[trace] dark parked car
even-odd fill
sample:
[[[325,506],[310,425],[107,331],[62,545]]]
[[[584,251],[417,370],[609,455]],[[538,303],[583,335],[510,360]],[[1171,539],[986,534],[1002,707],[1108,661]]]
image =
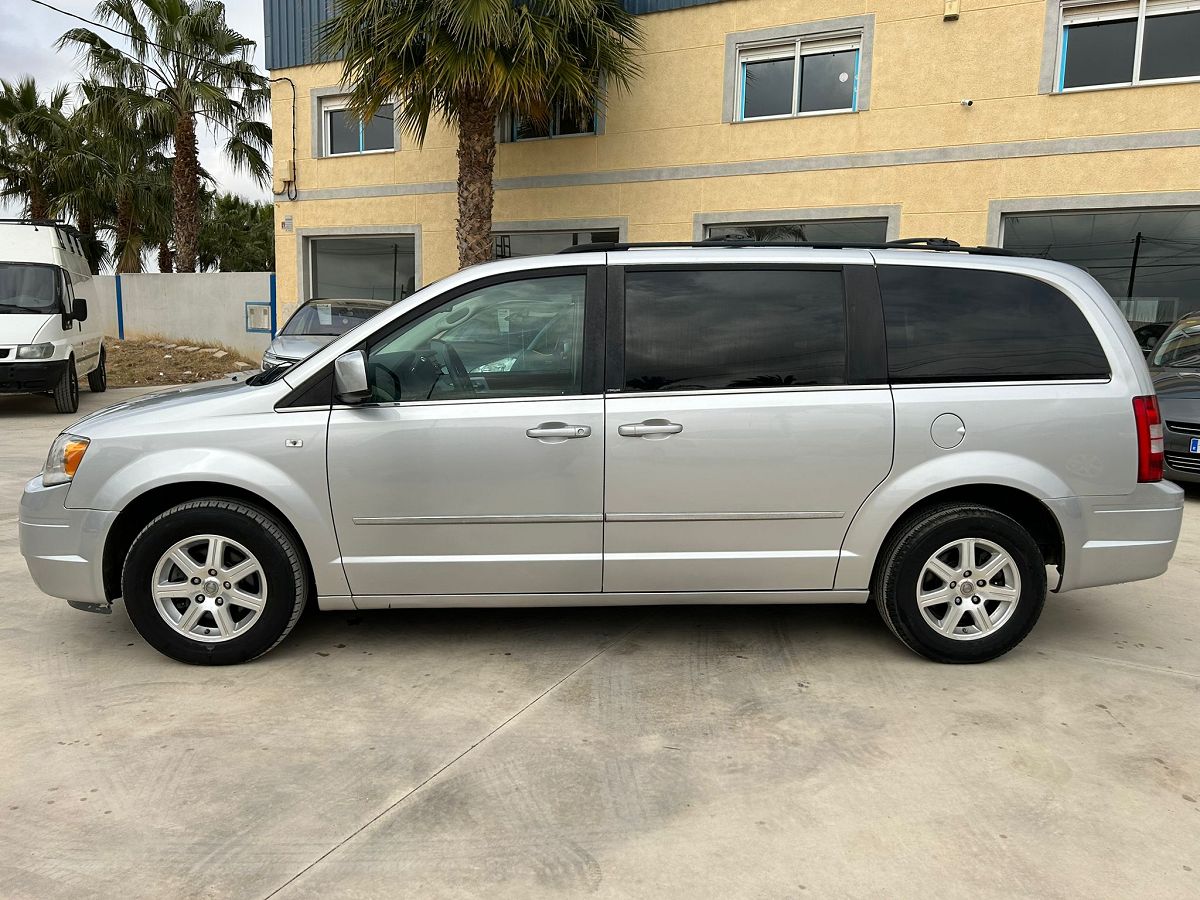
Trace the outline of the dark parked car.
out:
[[[1144,324],[1134,329],[1134,335],[1143,351],[1150,353],[1164,334],[1172,325],[1172,321],[1163,321]]]
[[[1165,424],[1165,474],[1170,480],[1200,483],[1200,310],[1185,316],[1168,329],[1149,356],[1149,362],[1159,400],[1162,417]]]

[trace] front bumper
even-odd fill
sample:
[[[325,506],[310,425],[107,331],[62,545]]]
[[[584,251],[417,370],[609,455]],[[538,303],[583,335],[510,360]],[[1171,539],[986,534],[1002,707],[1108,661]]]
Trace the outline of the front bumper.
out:
[[[32,393],[52,391],[61,380],[68,365],[68,359],[20,362],[0,362],[0,393]]]
[[[1173,424],[1180,427],[1177,423],[1170,422],[1164,432],[1165,466],[1165,477],[1173,481],[1200,482],[1200,454],[1191,453],[1191,442],[1200,437],[1200,426],[1187,423],[1185,427],[1194,429],[1194,433],[1180,433],[1169,426]]]
[[[117,512],[66,508],[65,501],[70,484],[45,487],[40,474],[26,484],[19,507],[19,531],[20,549],[35,583],[44,593],[86,606],[107,605],[109,601],[105,594],[102,567],[104,541]]]
[[[1065,550],[1062,578],[1057,590],[1061,592],[1089,587],[1137,581],[1156,577],[1165,572],[1175,551],[1182,524],[1184,493],[1178,485],[1164,481],[1151,484],[1139,484],[1129,495],[1075,497],[1045,501],[1055,515],[1063,531]]]

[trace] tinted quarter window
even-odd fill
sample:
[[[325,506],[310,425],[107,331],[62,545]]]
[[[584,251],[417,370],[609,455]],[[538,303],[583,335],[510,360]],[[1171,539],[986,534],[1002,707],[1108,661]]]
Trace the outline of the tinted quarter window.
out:
[[[920,266],[882,266],[878,269],[885,314],[890,378],[895,383],[1026,380],[1109,377],[1110,369],[1101,347],[1081,311],[1067,296],[1044,282],[1013,273]]]
[[[845,383],[846,362],[845,309],[842,273],[836,270],[715,269],[707,270],[628,270],[625,291],[625,391],[664,391],[828,385]]]
[[[1137,29],[1137,19],[1129,19],[1067,26],[1064,36],[1065,61],[1061,86],[1065,89],[1085,86],[1130,83],[1133,76],[1133,66]]]

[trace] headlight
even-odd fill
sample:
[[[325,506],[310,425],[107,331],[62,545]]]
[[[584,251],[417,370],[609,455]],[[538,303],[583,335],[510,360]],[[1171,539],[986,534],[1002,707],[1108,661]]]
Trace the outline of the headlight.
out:
[[[262,365],[264,370],[288,363],[289,361],[277,356],[270,352],[264,354]]]
[[[63,433],[52,444],[43,472],[43,485],[52,486],[71,482],[91,442],[89,438]]]
[[[17,359],[36,360],[42,360],[52,358],[55,349],[53,343],[41,343],[32,345],[25,345],[18,347],[16,355]]]

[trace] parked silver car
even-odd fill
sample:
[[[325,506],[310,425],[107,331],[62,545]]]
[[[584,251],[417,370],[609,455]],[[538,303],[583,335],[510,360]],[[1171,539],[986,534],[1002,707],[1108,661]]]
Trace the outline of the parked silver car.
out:
[[[266,370],[281,365],[292,365],[306,358],[338,337],[387,308],[391,302],[380,300],[333,300],[321,299],[307,301],[295,311],[264,353],[262,368]]]
[[[874,603],[906,646],[943,663],[987,661],[1015,647],[1036,623],[1047,593],[1157,577],[1172,558],[1182,520],[1182,490],[1162,480],[1162,428],[1147,363],[1115,304],[1087,273],[1063,264],[935,244],[909,248],[602,245],[549,257],[504,260],[464,270],[418,292],[300,363],[247,380],[144,398],[85,417],[54,442],[44,472],[27,484],[20,508],[21,549],[40,588],[79,607],[103,610],[120,597],[139,632],[162,653],[190,663],[223,664],[251,660],[282,641],[312,597],[322,609],[713,603]]]

